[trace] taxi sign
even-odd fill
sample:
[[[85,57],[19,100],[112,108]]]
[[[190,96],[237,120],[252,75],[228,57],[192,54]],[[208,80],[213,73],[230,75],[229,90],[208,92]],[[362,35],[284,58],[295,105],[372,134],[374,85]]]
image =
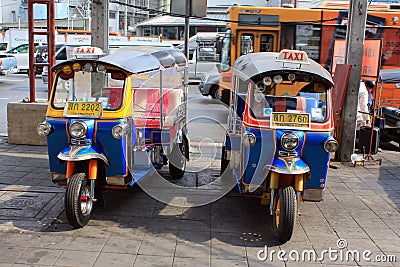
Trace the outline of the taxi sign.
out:
[[[271,115],[271,128],[291,128],[302,129],[306,129],[310,128],[310,114],[306,113],[294,113],[276,112],[272,112]]]
[[[80,47],[75,47],[71,53],[71,55],[75,56],[77,58],[99,58],[99,57],[104,55],[104,53],[101,48],[97,47],[86,46],[82,46]]]
[[[69,101],[65,107],[64,110],[64,116],[67,117],[75,117],[94,118],[98,118],[101,116],[102,112],[102,103],[100,102],[87,102]]]
[[[307,54],[305,51],[294,50],[290,50],[284,49],[285,50],[281,50],[276,60],[276,61],[281,62],[287,63],[304,64],[310,64]]]

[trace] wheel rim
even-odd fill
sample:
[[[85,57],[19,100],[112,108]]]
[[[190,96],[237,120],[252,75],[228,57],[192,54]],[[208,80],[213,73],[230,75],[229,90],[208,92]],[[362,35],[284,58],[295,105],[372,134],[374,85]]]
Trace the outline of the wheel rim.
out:
[[[90,214],[92,208],[93,202],[91,198],[90,197],[90,191],[88,187],[86,185],[82,190],[80,200],[80,205],[81,211],[83,215],[87,215]]]
[[[280,216],[280,199],[278,196],[277,203],[275,213],[275,223],[277,230],[279,226]]]
[[[180,165],[182,168],[183,171],[185,169],[186,159],[186,150],[185,141],[183,140],[181,147],[181,152],[182,154],[180,162]]]

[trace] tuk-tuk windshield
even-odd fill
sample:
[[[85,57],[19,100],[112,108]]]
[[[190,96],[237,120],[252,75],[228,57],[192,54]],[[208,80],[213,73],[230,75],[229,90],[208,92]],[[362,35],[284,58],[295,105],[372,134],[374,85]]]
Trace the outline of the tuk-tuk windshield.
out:
[[[269,120],[271,116],[272,112],[276,112],[309,114],[312,122],[324,122],[327,118],[329,105],[327,105],[328,97],[328,88],[324,83],[315,81],[306,76],[302,77],[297,77],[294,75],[276,75],[260,77],[253,82],[251,82],[251,94],[250,105],[252,114],[256,118]],[[291,76],[286,81],[283,77],[285,76]]]
[[[68,101],[85,102],[101,102],[104,110],[115,110],[120,108],[122,104],[125,78],[126,76],[122,71],[106,69],[108,70],[104,70],[95,72],[91,71],[72,71],[67,74],[63,71],[59,72],[56,77],[55,82],[53,105],[56,108],[64,108]]]

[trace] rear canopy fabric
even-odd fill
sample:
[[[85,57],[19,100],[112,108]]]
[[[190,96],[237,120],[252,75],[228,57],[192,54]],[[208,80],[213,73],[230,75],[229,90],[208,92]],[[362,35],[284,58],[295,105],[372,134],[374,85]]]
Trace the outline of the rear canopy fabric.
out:
[[[259,74],[268,72],[285,70],[288,71],[294,71],[298,73],[306,73],[318,76],[333,86],[333,81],[330,73],[326,70],[319,64],[311,59],[309,59],[309,64],[285,63],[277,61],[276,60],[279,54],[274,52],[260,52],[256,53],[253,53],[241,56],[235,61],[233,73],[236,77],[237,76],[243,80],[247,80]]]
[[[132,74],[145,72],[163,68],[167,68],[177,66],[186,66],[187,64],[186,58],[183,53],[177,50],[169,48],[151,47],[139,46],[141,47],[127,47],[111,50],[110,54],[96,59],[71,59],[59,64],[53,66],[52,71],[54,71],[61,65],[82,61],[91,61],[111,65],[122,69]]]

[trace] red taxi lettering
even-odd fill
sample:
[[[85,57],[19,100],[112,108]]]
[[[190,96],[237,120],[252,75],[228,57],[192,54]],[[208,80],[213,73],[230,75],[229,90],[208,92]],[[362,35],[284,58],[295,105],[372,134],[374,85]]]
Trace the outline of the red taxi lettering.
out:
[[[303,59],[303,55],[304,55],[303,53],[289,52],[284,51],[283,53],[285,61],[286,60],[297,60],[302,61]]]
[[[86,53],[94,53],[94,48],[93,47],[89,47],[86,49]]]

